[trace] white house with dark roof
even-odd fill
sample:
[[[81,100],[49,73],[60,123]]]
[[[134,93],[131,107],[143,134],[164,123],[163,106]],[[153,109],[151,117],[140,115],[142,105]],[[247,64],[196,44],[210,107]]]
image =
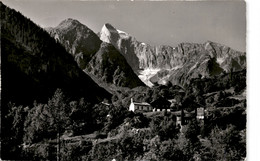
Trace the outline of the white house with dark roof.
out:
[[[129,111],[138,112],[152,112],[153,110],[153,108],[149,103],[145,102],[140,103],[136,102],[133,101],[133,98],[131,98],[131,102],[129,107]]]

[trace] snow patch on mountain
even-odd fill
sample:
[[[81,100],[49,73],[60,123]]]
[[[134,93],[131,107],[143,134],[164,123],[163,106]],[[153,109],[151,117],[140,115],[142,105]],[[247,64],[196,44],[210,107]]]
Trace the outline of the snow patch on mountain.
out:
[[[178,65],[176,66],[169,70],[173,71],[171,70],[176,70],[183,67],[183,65]]]
[[[60,41],[58,33],[57,35],[56,33],[54,37],[56,41]]]
[[[129,34],[125,32],[117,29],[117,32],[120,34],[128,35]]]
[[[217,62],[220,66],[225,60],[225,58],[223,57],[219,57],[217,58]]]
[[[201,65],[208,62],[210,59],[206,59],[199,65]]]
[[[147,68],[147,69],[140,71],[139,70],[139,74],[138,76],[147,86],[151,87],[154,85],[152,84],[154,83],[150,82],[150,78],[157,74],[161,69],[155,68],[156,69],[152,68]]]
[[[158,81],[158,85],[159,84],[165,85],[168,81],[171,75],[169,74],[165,76]]]
[[[111,34],[109,30],[106,25],[107,24],[103,25],[103,26],[100,33],[100,40],[102,40],[104,42],[111,43],[110,36],[111,38]]]
[[[197,67],[198,63],[197,61],[195,64],[196,65],[193,65],[190,69],[188,73],[189,73]]]

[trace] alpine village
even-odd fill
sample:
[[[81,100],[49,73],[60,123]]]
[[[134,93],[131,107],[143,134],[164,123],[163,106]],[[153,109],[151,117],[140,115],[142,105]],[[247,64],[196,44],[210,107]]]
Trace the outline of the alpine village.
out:
[[[181,43],[175,47],[164,45],[153,46],[139,41],[133,36],[126,32],[115,28],[112,24],[105,23],[99,33],[95,33],[85,25],[75,19],[67,18],[56,27],[42,28],[20,13],[0,2],[1,16],[1,160],[48,160],[69,161],[94,160],[101,161],[144,160],[155,160],[159,161],[168,160],[186,161],[223,160],[246,160],[246,53],[234,50],[227,46],[215,42],[207,41],[201,44],[195,43]]]

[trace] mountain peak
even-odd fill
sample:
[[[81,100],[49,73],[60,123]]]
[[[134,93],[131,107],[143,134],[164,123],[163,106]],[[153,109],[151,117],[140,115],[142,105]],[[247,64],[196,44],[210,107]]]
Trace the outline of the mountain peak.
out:
[[[87,64],[85,63],[90,60],[91,56],[97,52],[101,43],[101,41],[97,35],[90,29],[86,26],[78,21],[71,18],[68,18],[60,23],[60,25],[56,27],[51,30],[47,30],[50,34],[53,37],[61,42],[67,51],[73,55],[80,68],[85,69]]]
[[[109,23],[105,23],[103,27],[104,29],[104,27],[111,31],[116,31],[116,29]]]
[[[219,43],[208,40],[204,43],[205,47],[207,45],[213,45],[220,46],[224,46],[226,45],[219,44]]]
[[[213,46],[211,45],[218,47],[227,47],[225,48],[229,47],[223,44],[220,44],[220,43],[208,40],[208,42],[207,40],[204,44],[204,46],[210,45]]]
[[[101,30],[100,35],[100,39],[105,42],[110,43],[111,43],[111,36],[118,36],[118,32],[111,24],[107,23],[105,24],[104,24]]]
[[[112,43],[118,40],[119,39],[127,39],[131,37],[129,34],[123,31],[117,29],[110,24],[109,23],[105,23],[107,24],[104,24],[101,30],[100,35],[100,39],[105,42],[110,43]],[[114,41],[112,42],[110,41]]]
[[[78,20],[70,18],[68,18],[64,20],[56,27],[63,29],[68,28],[74,26],[82,25]]]
[[[81,23],[77,20],[72,18],[68,18],[64,20],[59,24],[66,23]]]

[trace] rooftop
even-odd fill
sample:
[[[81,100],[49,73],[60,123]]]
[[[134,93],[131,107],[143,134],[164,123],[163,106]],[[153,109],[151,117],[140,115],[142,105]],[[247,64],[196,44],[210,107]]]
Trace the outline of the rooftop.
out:
[[[140,102],[142,103],[134,102],[132,103],[135,105],[148,106],[150,106],[150,104],[146,102]]]

